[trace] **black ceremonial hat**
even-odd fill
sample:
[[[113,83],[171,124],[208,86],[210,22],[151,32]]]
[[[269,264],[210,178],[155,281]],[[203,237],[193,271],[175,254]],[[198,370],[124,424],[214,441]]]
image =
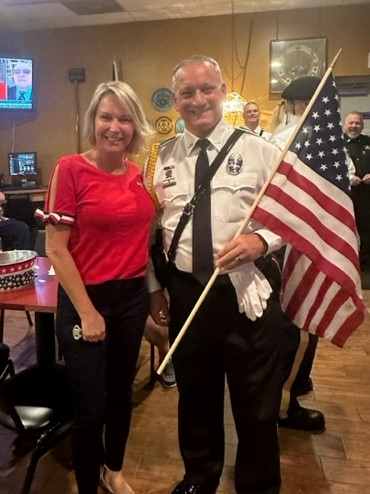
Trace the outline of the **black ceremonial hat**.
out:
[[[297,100],[301,100],[305,101],[310,99],[313,95],[316,89],[320,82],[320,78],[312,76],[306,76],[294,80],[286,87],[282,94],[282,98],[290,101]]]

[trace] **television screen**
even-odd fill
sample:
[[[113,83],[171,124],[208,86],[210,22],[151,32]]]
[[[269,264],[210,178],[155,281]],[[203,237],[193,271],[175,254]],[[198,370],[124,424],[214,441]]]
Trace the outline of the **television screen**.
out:
[[[33,63],[32,59],[9,57],[0,57],[0,110],[32,110],[34,105],[34,92]]]
[[[37,175],[38,172],[37,167],[37,156],[36,152],[19,152],[15,153],[9,153],[8,157],[9,171],[9,176],[16,176],[21,175],[25,176],[30,175]]]

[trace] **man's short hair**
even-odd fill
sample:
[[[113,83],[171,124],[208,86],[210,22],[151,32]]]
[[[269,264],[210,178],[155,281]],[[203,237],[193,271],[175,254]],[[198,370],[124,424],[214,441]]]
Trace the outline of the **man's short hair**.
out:
[[[202,55],[195,55],[183,60],[176,65],[173,70],[172,75],[172,87],[174,91],[176,88],[178,72],[184,67],[188,65],[194,64],[198,64],[207,63],[213,66],[215,70],[220,76],[222,81],[222,72],[218,63],[216,60],[208,56]]]
[[[251,101],[247,101],[244,105],[244,110],[247,106],[251,105],[255,105],[259,111],[260,108],[257,102],[256,102],[252,100]]]
[[[352,111],[348,112],[345,116],[344,120],[346,120],[348,116],[352,115],[356,115],[357,116],[363,121],[364,119],[363,114],[361,112],[357,111]]]

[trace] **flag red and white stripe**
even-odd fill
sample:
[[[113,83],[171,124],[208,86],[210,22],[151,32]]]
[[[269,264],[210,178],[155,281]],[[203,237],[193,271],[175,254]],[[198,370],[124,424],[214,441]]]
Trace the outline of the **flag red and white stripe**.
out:
[[[283,238],[287,245],[283,269],[283,281],[281,297],[282,308],[288,316],[298,327],[328,339],[341,347],[353,331],[360,325],[364,318],[365,308],[362,298],[359,268],[358,238],[350,190],[347,166],[342,132],[340,124],[338,102],[334,78],[330,76],[321,90],[289,148],[253,213],[252,217]]]
[[[325,193],[323,189],[322,178],[304,164],[292,153],[287,153],[286,160],[280,166],[254,213],[254,218],[282,237],[288,242],[283,271],[282,308],[298,327],[327,338],[337,345],[342,346],[351,333],[364,319],[364,307],[362,302],[358,262],[358,250],[356,229],[351,198],[327,181]]]

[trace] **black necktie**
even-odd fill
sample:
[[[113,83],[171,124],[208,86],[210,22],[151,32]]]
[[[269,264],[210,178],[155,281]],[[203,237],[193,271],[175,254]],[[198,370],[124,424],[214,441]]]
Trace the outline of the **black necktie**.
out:
[[[26,93],[24,91],[20,91],[19,94],[18,100],[24,100],[26,99],[25,96]]]
[[[193,214],[193,228],[192,232],[193,246],[193,274],[203,285],[207,282],[214,270],[213,257],[212,232],[211,225],[211,200],[210,187],[209,184],[199,198],[198,202]],[[196,164],[195,175],[195,192],[203,180],[205,175],[209,169],[209,163],[207,153],[207,148],[210,142],[206,139],[200,139],[197,144],[200,148]]]

